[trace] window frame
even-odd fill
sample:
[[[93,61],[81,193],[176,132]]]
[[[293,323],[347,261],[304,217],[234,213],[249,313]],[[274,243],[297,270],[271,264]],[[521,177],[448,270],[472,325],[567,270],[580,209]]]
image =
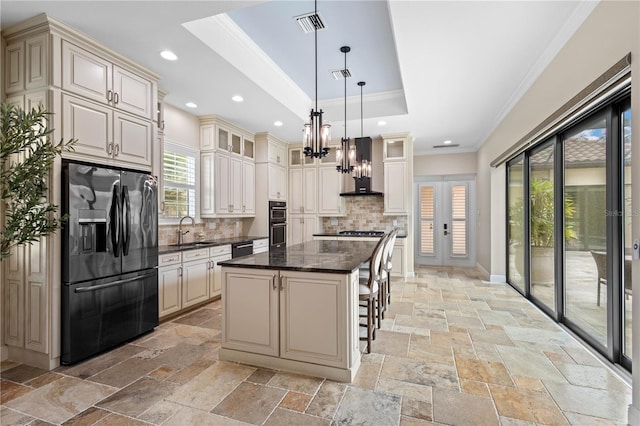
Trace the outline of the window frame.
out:
[[[167,180],[164,167],[164,153],[169,152],[189,156],[194,158],[194,169],[195,183],[192,187],[191,185],[177,184],[177,187],[193,189],[195,198],[194,207],[195,211],[193,217],[197,223],[201,223],[200,216],[200,196],[200,151],[195,148],[181,144],[171,140],[165,139],[163,145],[163,150],[161,162],[162,183],[161,194],[163,202],[164,203],[165,186],[175,187],[173,182]],[[164,214],[165,210],[163,207],[163,212],[159,217],[159,224],[178,224],[181,218],[179,217],[169,217]]]

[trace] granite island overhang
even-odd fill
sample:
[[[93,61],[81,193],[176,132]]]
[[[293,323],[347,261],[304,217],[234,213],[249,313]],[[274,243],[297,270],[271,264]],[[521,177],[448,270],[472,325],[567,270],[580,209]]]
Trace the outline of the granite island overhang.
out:
[[[376,242],[330,241],[310,241],[305,243],[275,249],[271,251],[222,262],[222,342],[219,354],[220,359],[321,377],[344,382],[352,382],[360,365],[359,314],[358,304],[359,266],[370,259]]]

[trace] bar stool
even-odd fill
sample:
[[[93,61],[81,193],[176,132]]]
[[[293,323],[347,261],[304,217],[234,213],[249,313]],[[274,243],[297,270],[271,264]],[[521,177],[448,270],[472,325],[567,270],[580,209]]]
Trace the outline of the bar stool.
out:
[[[371,343],[375,336],[374,314],[378,319],[378,327],[380,326],[381,302],[379,295],[380,287],[380,274],[382,263],[383,251],[385,242],[389,235],[388,234],[380,238],[373,251],[369,264],[369,274],[368,278],[360,277],[359,288],[359,301],[365,304],[367,320],[366,327],[366,337],[360,337],[360,340],[367,340],[367,353],[371,353]],[[378,311],[377,315],[374,313]]]
[[[382,260],[381,286],[381,294],[383,298],[383,313],[382,318],[384,318],[384,311],[386,311],[388,305],[391,301],[391,278],[392,262],[393,250],[398,232],[396,228],[391,232],[386,242]]]

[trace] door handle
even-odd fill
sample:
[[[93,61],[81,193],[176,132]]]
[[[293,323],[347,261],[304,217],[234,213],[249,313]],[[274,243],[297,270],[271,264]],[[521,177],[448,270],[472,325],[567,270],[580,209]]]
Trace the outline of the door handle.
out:
[[[448,225],[446,224],[444,224],[444,234],[445,236],[449,234],[448,229],[447,231]]]
[[[272,279],[272,286],[273,290],[276,290],[276,274],[273,274]]]
[[[115,92],[114,93],[114,104],[118,104],[119,102],[119,93]]]
[[[112,90],[108,90],[107,93],[107,98],[108,102],[111,102],[113,98],[113,94]]]

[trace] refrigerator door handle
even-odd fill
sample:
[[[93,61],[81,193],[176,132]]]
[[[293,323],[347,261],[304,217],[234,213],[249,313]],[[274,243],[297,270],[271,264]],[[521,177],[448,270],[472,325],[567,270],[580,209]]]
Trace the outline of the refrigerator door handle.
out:
[[[129,195],[128,186],[124,185],[122,189],[122,196],[123,200],[122,205],[122,210],[126,209],[126,213],[123,220],[122,224],[123,230],[123,244],[122,250],[123,256],[128,255],[129,247],[131,232],[131,210],[130,199]]]
[[[110,212],[111,232],[111,240],[113,251],[114,257],[119,257],[120,253],[120,241],[121,237],[120,230],[121,229],[120,222],[120,200],[117,186],[114,186],[112,196]]]
[[[155,273],[147,274],[134,277],[109,283],[92,286],[86,287],[80,287],[75,289],[74,292],[77,293],[92,292],[116,286],[150,277],[155,275]]]

